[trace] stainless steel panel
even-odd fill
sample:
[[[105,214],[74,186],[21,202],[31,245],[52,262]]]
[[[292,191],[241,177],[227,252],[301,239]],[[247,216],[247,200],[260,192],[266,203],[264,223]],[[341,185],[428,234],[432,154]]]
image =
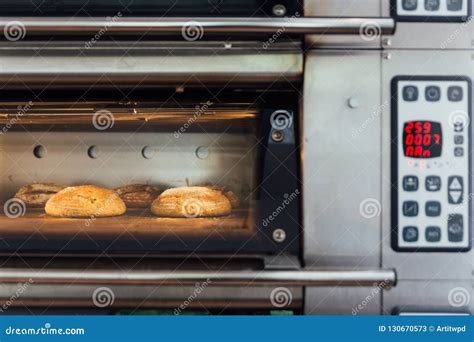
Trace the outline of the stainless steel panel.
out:
[[[358,35],[308,35],[306,38],[307,44],[313,48],[340,48],[338,47],[351,48],[357,47],[362,48],[371,48],[376,49],[381,47],[381,28],[377,23],[377,18],[382,17],[380,0],[359,0],[355,1],[339,0],[305,0],[305,16],[324,16],[345,18],[354,16],[371,17],[361,28]],[[389,14],[384,14],[383,17],[389,17]]]
[[[280,310],[302,309],[303,288],[299,287],[245,287],[241,286],[233,287],[220,287],[209,282],[198,283],[192,286],[166,286],[162,285],[152,286],[90,285],[76,284],[72,283],[67,285],[43,284],[37,284],[33,282],[25,282],[17,284],[0,284],[0,308],[2,312],[7,314],[16,307],[66,307],[70,308],[79,307],[92,307],[106,309],[115,308],[120,309],[127,308],[138,310],[150,308],[155,309],[171,309],[176,314],[185,313],[192,310],[205,310],[217,308],[249,308],[258,309],[262,308]],[[283,297],[276,298],[278,294]]]
[[[350,287],[352,288],[330,287],[306,288],[305,295],[305,315],[351,315],[355,316],[370,315],[380,315],[382,306],[382,287],[375,286],[362,288]]]
[[[463,49],[474,49],[474,24],[471,19],[468,23],[432,23],[423,21],[421,22],[403,22],[397,21],[397,29],[394,35],[385,37],[384,42],[384,48],[405,49],[431,49],[440,50]],[[390,16],[390,0],[382,0],[382,16]],[[474,0],[465,0],[471,2],[471,7],[474,8]]]
[[[328,267],[379,267],[381,250],[380,241],[381,227],[380,206],[381,182],[381,91],[380,87],[381,75],[380,52],[372,51],[333,51],[313,50],[308,55],[305,67],[303,135],[303,156],[304,240],[304,259],[307,266]]]
[[[168,18],[164,17],[158,18],[135,18],[129,17],[118,20],[108,20],[104,18],[89,17],[81,18],[75,17],[71,18],[51,17],[38,18],[24,17],[18,22],[6,17],[0,18],[0,29],[7,32],[15,26],[25,32],[24,37],[37,34],[57,35],[72,34],[80,35],[93,34],[104,31],[108,34],[134,34],[139,35],[163,33],[183,35],[183,39],[190,40],[202,39],[205,34],[224,34],[228,33],[249,34],[256,34],[260,33],[273,34],[280,30],[290,34],[310,34],[314,33],[335,34],[359,34],[360,28],[367,24],[368,20],[375,23],[383,33],[389,33],[393,30],[394,22],[390,18],[378,19],[356,18],[353,13],[350,18],[341,18],[337,15],[333,17],[317,18],[297,18],[296,16],[283,18],[208,18],[204,17],[188,18]],[[196,35],[187,36],[185,32],[192,32]]]
[[[382,261],[382,266],[396,269],[399,279],[404,280],[408,279],[413,280],[418,279],[435,280],[448,279],[466,281],[473,281],[474,254],[472,250],[467,253],[407,253],[395,252],[390,245],[390,217],[391,189],[390,174],[391,160],[390,148],[391,144],[390,125],[390,102],[391,98],[390,83],[392,78],[399,75],[421,75],[426,76],[437,75],[452,76],[460,75],[474,78],[474,64],[471,51],[429,51],[417,50],[415,51],[391,51],[382,62],[383,78],[383,98],[382,103],[389,105],[383,107],[383,136],[381,148],[382,166],[382,201],[383,205],[382,226],[382,248],[383,252]],[[472,130],[474,125],[470,124]]]
[[[46,42],[25,45],[21,43],[1,44],[0,69],[0,81],[3,87],[35,87],[72,86],[76,87],[93,85],[124,86],[174,85],[179,86],[210,84],[250,83],[254,84],[295,81],[302,80],[303,53],[296,49],[288,49],[288,44],[283,44],[283,50],[278,50],[277,46],[265,50],[261,42],[242,45],[222,44],[218,47],[210,45],[188,45],[186,50],[182,45],[170,43],[167,47],[162,44],[147,44],[117,43],[113,46],[100,44],[91,48],[69,44],[60,45]]]
[[[474,282],[465,280],[451,281],[428,280],[422,281],[410,281],[407,280],[398,282],[397,287],[383,292],[383,312],[388,315],[395,314],[399,312],[424,312],[433,314],[437,313],[456,314],[474,314]]]

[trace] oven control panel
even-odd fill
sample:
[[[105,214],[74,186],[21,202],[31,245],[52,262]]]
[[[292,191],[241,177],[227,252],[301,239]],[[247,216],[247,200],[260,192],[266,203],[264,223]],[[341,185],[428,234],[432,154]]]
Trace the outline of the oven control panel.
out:
[[[401,21],[418,21],[423,22],[428,21],[445,22],[462,22],[467,21],[471,14],[471,0],[392,0],[392,16]]]
[[[392,116],[391,120],[392,140],[392,248],[401,251],[465,251],[470,249],[471,241],[471,212],[470,207],[471,193],[471,178],[470,174],[471,162],[471,83],[469,79],[461,77],[414,77],[395,77],[392,82]]]

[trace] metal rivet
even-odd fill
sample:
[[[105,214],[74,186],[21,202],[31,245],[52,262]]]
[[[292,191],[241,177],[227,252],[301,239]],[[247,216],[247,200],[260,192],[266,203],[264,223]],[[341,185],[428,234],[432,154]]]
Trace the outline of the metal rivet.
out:
[[[149,146],[144,146],[142,150],[142,154],[143,158],[148,159],[152,159],[154,156],[155,152],[153,148]]]
[[[202,160],[207,159],[209,156],[209,148],[205,146],[201,146],[197,148],[195,153],[196,153],[197,158],[201,159]]]
[[[358,99],[354,97],[352,97],[348,99],[348,105],[349,107],[354,109],[359,107],[360,105],[360,103]]]
[[[33,152],[34,156],[39,159],[43,158],[44,157],[46,153],[46,149],[42,145],[38,145],[34,147]]]
[[[392,56],[391,53],[384,52],[383,54],[383,58],[387,60],[390,60]]]
[[[275,229],[273,232],[273,237],[274,241],[281,243],[281,242],[285,241],[286,237],[286,232],[282,229]]]
[[[275,16],[280,16],[280,17],[285,15],[287,11],[287,10],[285,6],[281,4],[278,4],[274,6],[272,11]]]
[[[386,38],[384,39],[383,40],[383,44],[386,46],[391,46],[392,43],[391,40],[392,39]]]
[[[98,157],[99,151],[98,147],[94,145],[93,145],[89,147],[87,152],[89,157],[92,159],[96,159]]]
[[[284,132],[279,130],[273,130],[271,136],[273,141],[274,140],[276,142],[280,142],[284,140]]]

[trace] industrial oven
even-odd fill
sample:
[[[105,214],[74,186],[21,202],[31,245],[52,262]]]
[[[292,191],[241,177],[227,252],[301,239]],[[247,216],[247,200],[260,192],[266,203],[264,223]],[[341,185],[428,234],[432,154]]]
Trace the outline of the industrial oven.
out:
[[[26,1],[19,7],[3,2],[1,24],[4,30],[0,56],[2,91],[0,102],[0,182],[2,189],[0,295],[4,302],[3,312],[87,312],[100,313],[135,312],[150,309],[179,314],[196,311],[210,313],[273,313],[324,315],[469,314],[473,312],[472,193],[472,88],[474,27],[471,22],[472,0],[257,1],[139,1],[123,2],[103,0],[84,4],[80,1],[45,2]],[[46,215],[43,208],[30,208],[14,198],[19,188],[31,183],[92,184],[112,189],[131,184],[155,185],[163,189],[187,186],[209,186],[230,189],[241,202],[228,216],[167,218],[153,216],[148,209],[128,209],[122,217],[56,218]]]

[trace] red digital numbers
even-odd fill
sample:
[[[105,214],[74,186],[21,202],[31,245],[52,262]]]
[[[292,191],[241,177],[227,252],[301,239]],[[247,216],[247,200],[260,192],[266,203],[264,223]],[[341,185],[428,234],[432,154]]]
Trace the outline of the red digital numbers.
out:
[[[408,157],[417,158],[432,158],[441,156],[442,148],[442,131],[440,123],[428,121],[411,121],[405,123],[403,137],[404,155]]]

